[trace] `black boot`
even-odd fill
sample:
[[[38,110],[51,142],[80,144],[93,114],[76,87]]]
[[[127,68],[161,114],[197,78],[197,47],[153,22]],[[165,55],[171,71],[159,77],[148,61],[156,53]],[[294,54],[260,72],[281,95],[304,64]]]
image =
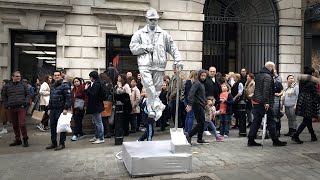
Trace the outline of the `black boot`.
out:
[[[304,142],[300,140],[298,135],[296,134],[294,134],[291,139],[293,141],[299,143],[297,144],[301,144]]]
[[[51,144],[45,148],[48,150],[53,149],[54,149],[58,146],[55,144]]]
[[[57,151],[59,151],[63,149],[65,149],[65,145],[63,144],[58,145],[54,150]]]
[[[283,135],[286,136],[291,136],[293,131],[293,128],[289,128],[289,132]]]
[[[15,146],[23,144],[22,143],[22,141],[20,140],[16,140],[12,143],[8,145],[11,146]]]
[[[23,141],[23,147],[29,147],[28,138],[24,138]]]
[[[191,136],[190,138],[189,133],[186,133],[186,138],[189,144],[191,145]]]
[[[312,142],[317,141],[317,138],[315,134],[311,134],[311,140]]]
[[[293,136],[296,132],[296,128],[295,130],[294,128],[290,136],[290,137],[294,137]]]
[[[273,146],[286,146],[287,144],[287,142],[283,142],[281,141],[277,138],[278,139],[273,139]]]
[[[250,138],[249,137],[247,145],[248,147],[259,146],[263,146],[261,144],[254,141],[254,139]]]

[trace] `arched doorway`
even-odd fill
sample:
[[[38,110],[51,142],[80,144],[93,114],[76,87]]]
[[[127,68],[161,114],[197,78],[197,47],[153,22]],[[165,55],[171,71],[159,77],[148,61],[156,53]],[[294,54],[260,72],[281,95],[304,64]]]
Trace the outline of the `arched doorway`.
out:
[[[205,19],[203,29],[203,68],[206,69],[211,66],[217,67],[217,71],[224,73],[231,71],[239,72],[242,67],[244,67],[250,72],[258,73],[266,61],[272,61],[278,64],[278,16],[276,7],[273,0],[207,0],[204,9]]]

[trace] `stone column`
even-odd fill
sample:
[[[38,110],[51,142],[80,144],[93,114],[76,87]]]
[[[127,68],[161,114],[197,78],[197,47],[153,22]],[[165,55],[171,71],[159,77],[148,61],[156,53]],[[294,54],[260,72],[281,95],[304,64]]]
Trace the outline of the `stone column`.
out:
[[[301,46],[302,42],[301,38],[302,36],[302,28],[301,7],[302,3],[301,0],[277,0],[277,5],[279,12],[279,70],[278,70],[284,82],[286,79],[287,75],[292,74],[299,74],[301,71],[302,55],[302,50]]]

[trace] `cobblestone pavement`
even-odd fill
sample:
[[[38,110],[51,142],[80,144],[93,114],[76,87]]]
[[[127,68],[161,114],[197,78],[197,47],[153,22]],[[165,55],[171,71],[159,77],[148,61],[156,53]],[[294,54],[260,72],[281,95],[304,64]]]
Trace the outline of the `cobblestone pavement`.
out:
[[[209,141],[210,145],[196,145],[192,147],[193,157],[192,172],[188,174],[182,174],[148,177],[141,177],[135,179],[195,179],[201,176],[206,176],[212,179],[241,180],[260,179],[258,180],[271,179],[287,180],[298,179],[318,180],[320,176],[320,162],[315,159],[309,158],[302,153],[320,153],[320,147],[319,142],[310,142],[310,136],[306,128],[300,138],[306,142],[300,145],[292,143],[289,138],[281,136],[281,140],[288,140],[288,146],[284,147],[273,147],[271,140],[266,140],[264,149],[246,146],[247,139],[237,137],[237,130],[231,130],[231,136],[225,139],[225,142],[214,142],[212,136],[205,136],[205,139]],[[131,178],[126,169],[123,162],[116,159],[115,155],[120,151],[121,146],[114,146],[114,139],[107,139],[105,144],[93,145],[87,141],[93,136],[87,135],[87,137],[76,142],[70,142],[70,136],[67,136],[66,149],[58,152],[45,150],[45,146],[49,144],[50,137],[48,132],[39,132],[35,126],[36,122],[29,120],[28,127],[30,139],[30,147],[26,148],[8,146],[14,136],[11,128],[9,128],[9,133],[2,136],[0,140],[0,180],[10,179],[14,180],[55,179],[129,179]],[[169,131],[159,133],[155,132],[154,140],[165,140],[170,139]],[[138,133],[133,136],[126,137],[124,141],[134,141],[142,133]],[[286,119],[283,119],[283,126],[282,134],[286,133],[287,129],[287,124]],[[314,127],[318,135],[320,135],[320,123],[314,123]]]

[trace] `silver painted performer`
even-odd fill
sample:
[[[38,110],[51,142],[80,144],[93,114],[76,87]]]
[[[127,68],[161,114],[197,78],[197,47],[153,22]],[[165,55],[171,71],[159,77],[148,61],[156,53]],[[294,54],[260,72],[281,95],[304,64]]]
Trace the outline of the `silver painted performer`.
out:
[[[173,69],[180,71],[182,70],[183,66],[181,62],[181,55],[178,49],[171,36],[165,31],[161,29],[158,25],[158,21],[159,17],[158,13],[155,9],[151,8],[146,12],[146,17],[147,25],[133,34],[130,44],[130,49],[133,54],[138,56],[138,65],[142,80],[143,87],[146,89],[147,99],[147,103],[148,117],[153,118],[157,121],[160,118],[165,107],[159,98],[161,91],[162,84],[165,70],[167,62],[167,52],[172,56],[174,60]]]

